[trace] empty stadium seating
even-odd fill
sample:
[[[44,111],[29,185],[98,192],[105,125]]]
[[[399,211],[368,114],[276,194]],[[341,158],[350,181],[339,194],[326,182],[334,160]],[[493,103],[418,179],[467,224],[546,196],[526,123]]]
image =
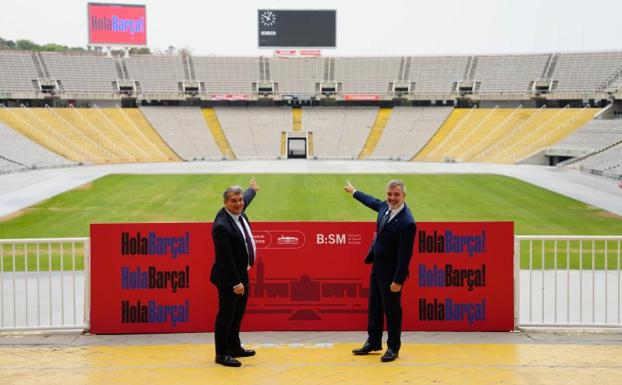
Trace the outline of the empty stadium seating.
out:
[[[87,163],[104,163],[127,162],[161,161],[180,160],[161,139],[137,109],[123,109],[117,108],[101,109],[97,108],[87,109],[59,108],[0,108],[0,121],[52,151],[74,162]]]
[[[0,51],[0,91],[34,91],[33,81],[39,77],[33,61],[31,52],[9,51]]]
[[[327,159],[354,159],[359,155],[376,117],[378,107],[325,107],[317,108],[302,108],[302,127],[304,131],[313,132],[313,143],[315,157]]]
[[[560,55],[552,79],[558,82],[556,88],[557,91],[582,91],[586,92],[598,89],[602,86],[606,86],[606,81],[611,75],[622,67],[622,52],[596,52],[592,53],[570,53]]]
[[[379,57],[353,58],[347,58],[344,57],[335,59],[335,81],[342,83],[342,92],[346,94],[364,93],[377,94],[381,94],[389,92],[389,82],[397,81],[399,73],[400,58],[392,57],[383,58]]]
[[[460,56],[448,56],[444,57],[412,57],[410,61],[410,67],[407,80],[415,83],[414,93],[448,94],[455,90],[455,83],[459,82],[465,79],[465,72],[467,69],[468,57]]]
[[[545,109],[498,109],[474,109],[468,110],[455,110],[423,150],[419,152],[414,159],[424,161],[466,161],[508,163],[515,163],[555,143],[589,121],[597,110],[593,109]]]
[[[113,58],[100,55],[70,54],[51,53],[42,52],[41,55],[51,78],[59,81],[64,91],[72,92],[99,93],[113,93],[115,90],[112,83],[118,79]]]
[[[128,57],[124,60],[127,66],[128,72],[128,77],[132,80],[139,82],[141,92],[146,94],[173,93],[182,91],[180,84],[187,78],[185,72],[182,61],[180,56],[137,55]]]
[[[543,78],[542,73],[545,67],[549,55],[514,55],[510,56],[479,56],[474,76],[474,80],[479,83],[479,92],[484,93],[525,93],[529,91],[529,86],[531,82]]]
[[[316,95],[316,84],[320,83],[324,81],[324,59],[320,58],[269,58],[270,72],[270,79],[278,85],[278,91],[283,95],[289,95],[301,98],[308,98]]]
[[[373,159],[388,159],[407,160],[411,158],[425,145],[451,112],[453,108],[443,107],[428,108],[424,107],[395,107],[381,137],[373,153],[367,157]]]
[[[14,51],[0,51],[0,91],[11,92],[29,91],[34,94],[38,89],[33,81],[46,76],[61,83],[58,92],[119,92],[113,85],[114,80],[125,79],[137,81],[136,94],[152,97],[176,94],[185,95],[183,83],[187,81],[201,84],[197,94],[203,97],[226,98],[247,98],[258,93],[258,85],[274,83],[274,94],[308,98],[319,95],[318,84],[325,82],[337,85],[336,92],[343,95],[354,94],[393,95],[392,83],[408,87],[413,96],[447,99],[458,93],[457,85],[466,82],[474,83],[473,93],[504,95],[513,94],[528,94],[534,81],[551,82],[552,88],[547,93],[600,93],[617,89],[622,85],[622,52],[602,52],[547,54],[450,56],[357,57],[311,58],[228,57],[176,55],[133,55],[126,58],[112,58],[92,53],[37,53]]]
[[[253,91],[252,83],[259,81],[261,78],[259,72],[259,58],[255,57],[194,57],[193,60],[196,79],[204,83],[207,94],[226,94],[230,93],[238,95],[250,95]]]
[[[622,143],[618,143],[618,144],[584,159],[577,164],[581,169],[591,171],[596,171],[599,173],[610,173],[614,175],[622,175]]]
[[[563,153],[565,151],[576,151],[575,154],[580,154],[584,155],[596,151],[600,150],[622,141],[622,119],[613,119],[611,120],[603,119],[593,120],[572,134],[551,146],[551,149],[558,150]]]
[[[0,156],[4,161],[0,167],[10,171],[26,168],[36,168],[62,166],[72,165],[72,162],[48,150],[1,123],[0,124]]]
[[[255,108],[243,107],[215,107],[215,112],[234,153],[238,159],[275,159],[280,156],[281,136],[281,131],[292,131],[292,117],[291,108],[285,107],[259,107]]]
[[[158,133],[181,159],[188,160],[222,159],[222,155],[209,129],[199,107],[142,107],[141,110],[150,123]]]

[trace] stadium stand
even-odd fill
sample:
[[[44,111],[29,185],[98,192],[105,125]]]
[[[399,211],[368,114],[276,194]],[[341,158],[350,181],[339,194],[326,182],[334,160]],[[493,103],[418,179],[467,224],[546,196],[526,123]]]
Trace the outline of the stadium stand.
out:
[[[291,109],[287,107],[258,107],[254,108],[244,107],[215,107],[215,111],[221,126],[232,149],[238,159],[275,159],[280,156],[281,138],[281,131],[292,131],[292,118]]]
[[[560,55],[552,78],[557,82],[556,91],[582,91],[587,92],[606,88],[610,87],[607,80],[622,68],[622,52],[595,52],[593,53],[570,53]]]
[[[593,120],[572,134],[551,146],[551,150],[561,153],[565,152],[573,156],[581,156],[589,154],[593,152],[602,150],[616,143],[622,141],[622,120],[618,119],[600,119]]]
[[[384,159],[407,160],[412,158],[429,141],[432,136],[447,118],[453,108],[445,107],[436,107],[432,108],[424,107],[395,107],[374,152],[367,158],[372,159]]]
[[[274,82],[277,86],[278,92],[284,95],[292,96],[300,98],[308,98],[316,95],[316,85],[324,81],[324,59],[320,58],[269,58],[270,74],[270,80]]]
[[[222,159],[222,154],[209,129],[199,107],[141,107],[140,110],[158,133],[181,159],[186,160],[195,160]]]
[[[313,132],[314,155],[318,158],[329,159],[355,159],[361,151],[378,112],[378,107],[324,107],[320,108],[312,107],[308,108],[304,107],[302,116],[303,130]]]
[[[259,70],[259,57],[193,57],[194,69],[196,80],[204,83],[206,92],[212,94],[227,94],[231,93],[239,95],[250,95],[253,91],[253,83],[258,82],[262,77]]]
[[[0,122],[0,157],[4,162],[0,168],[5,170],[5,167],[9,171],[28,168],[30,169],[48,167],[67,166],[73,163],[35,143]]]
[[[101,109],[97,108],[87,109],[59,108],[23,108],[0,108],[0,120],[9,126],[50,150],[75,162],[90,163],[141,162],[180,160],[161,139],[137,109],[123,109],[117,108]]]
[[[478,109],[474,108],[470,110],[455,110],[422,151],[415,156],[414,160],[427,161],[467,161],[509,163],[515,163],[555,143],[589,121],[597,110],[588,108],[580,109],[548,109],[544,108],[536,109]]]
[[[31,52],[9,51],[0,51],[0,91],[26,91],[31,92],[35,90],[33,82],[39,77],[33,61]]]
[[[342,86],[341,92],[346,93],[359,93],[382,94],[389,92],[389,83],[397,80],[398,76],[401,58],[392,57],[369,57],[351,58],[341,57],[335,59],[335,81],[340,82]]]
[[[41,55],[51,78],[57,80],[64,91],[71,92],[96,93],[113,93],[115,90],[112,83],[118,79],[113,58],[100,55],[75,54],[42,52]]]
[[[622,142],[617,143],[617,144],[596,153],[576,163],[582,170],[593,172],[599,174],[611,174],[610,176],[622,177]]]
[[[123,59],[127,67],[128,77],[132,80],[138,82],[137,88],[139,88],[141,93],[147,94],[170,93],[175,93],[183,91],[181,85],[186,78],[182,60],[180,56],[137,55]]]
[[[533,81],[542,79],[544,70],[548,59],[550,55],[514,55],[510,56],[479,56],[475,72],[474,80],[479,83],[479,92],[484,93],[525,93],[529,91],[529,86]]]
[[[445,57],[411,57],[408,75],[408,80],[415,83],[414,93],[425,93],[448,94],[454,91],[457,83],[465,79],[465,73],[467,70],[468,57],[456,56],[457,57],[449,56]]]

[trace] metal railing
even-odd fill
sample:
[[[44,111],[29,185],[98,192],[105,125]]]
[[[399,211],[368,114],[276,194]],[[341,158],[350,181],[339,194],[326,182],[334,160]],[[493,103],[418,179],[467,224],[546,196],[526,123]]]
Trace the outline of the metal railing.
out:
[[[515,280],[515,326],[572,327],[622,327],[621,252],[622,236],[515,236]]]
[[[22,239],[0,240],[0,330],[6,331],[36,329],[34,330],[88,329],[89,324],[90,290],[89,275],[90,257],[90,242],[88,238],[57,238],[53,239]]]
[[[516,236],[514,251],[515,326],[520,327],[538,326],[551,327],[622,327],[622,236]],[[0,330],[88,329],[90,305],[90,240],[86,238],[56,238],[52,239],[24,239],[0,240]]]

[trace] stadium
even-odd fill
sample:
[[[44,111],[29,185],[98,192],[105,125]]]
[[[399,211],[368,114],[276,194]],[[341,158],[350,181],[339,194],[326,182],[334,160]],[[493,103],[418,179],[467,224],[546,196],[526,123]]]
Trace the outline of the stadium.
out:
[[[141,54],[135,49],[147,47],[144,6],[89,3],[89,49],[53,51],[0,46],[0,354],[0,370],[11,384],[50,383],[158,382],[212,382],[394,383],[615,383],[620,374],[622,285],[622,46],[617,50],[585,50],[501,54],[341,55],[329,50],[337,47],[335,11],[259,9],[253,5],[259,55],[196,54],[187,49]],[[188,288],[215,296],[203,268],[213,258],[205,226],[222,206],[222,189],[233,184],[246,187],[252,177],[262,187],[249,211],[261,260],[251,273],[250,320],[243,323],[243,341],[259,351],[244,373],[221,372],[212,362],[214,309],[195,311],[196,321],[175,325],[129,317],[111,321],[119,302],[109,301],[119,268],[107,231],[141,234],[179,231],[200,241],[189,261],[143,262],[126,270],[120,292],[126,309],[152,298],[181,302]],[[409,188],[405,201],[421,226],[411,264],[411,286],[405,294],[404,352],[394,367],[378,367],[377,356],[355,361],[348,351],[364,340],[368,283],[355,279],[370,274],[362,261],[373,236],[371,212],[342,191],[347,181],[382,200],[387,181],[398,178]],[[458,298],[470,298],[483,287],[487,316],[458,315],[449,323],[451,312],[431,311],[415,299],[417,290],[459,290],[428,276],[447,264],[424,245],[424,238],[437,230],[446,235],[475,228],[493,251],[467,266],[490,280],[457,282],[466,289]],[[161,294],[167,283],[129,284],[129,273],[164,266],[186,272],[173,293]],[[119,8],[127,14],[117,25],[106,19]],[[130,289],[157,289],[140,298]],[[113,30],[131,41],[110,40]],[[509,238],[501,231],[511,224]],[[318,16],[316,23],[300,22]],[[286,362],[298,355],[301,362]]]

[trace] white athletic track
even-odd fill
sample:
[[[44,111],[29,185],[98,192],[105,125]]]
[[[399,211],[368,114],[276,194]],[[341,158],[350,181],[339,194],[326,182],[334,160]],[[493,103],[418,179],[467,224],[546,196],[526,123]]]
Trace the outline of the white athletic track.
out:
[[[0,218],[58,194],[77,187],[109,174],[241,174],[254,175],[264,173],[341,173],[346,174],[367,173],[414,174],[462,173],[498,174],[516,178],[622,216],[622,190],[616,180],[553,167],[526,165],[506,165],[463,163],[433,163],[365,161],[274,160],[276,161],[227,161],[164,163],[149,163],[118,165],[86,166],[39,170],[0,175]]]

